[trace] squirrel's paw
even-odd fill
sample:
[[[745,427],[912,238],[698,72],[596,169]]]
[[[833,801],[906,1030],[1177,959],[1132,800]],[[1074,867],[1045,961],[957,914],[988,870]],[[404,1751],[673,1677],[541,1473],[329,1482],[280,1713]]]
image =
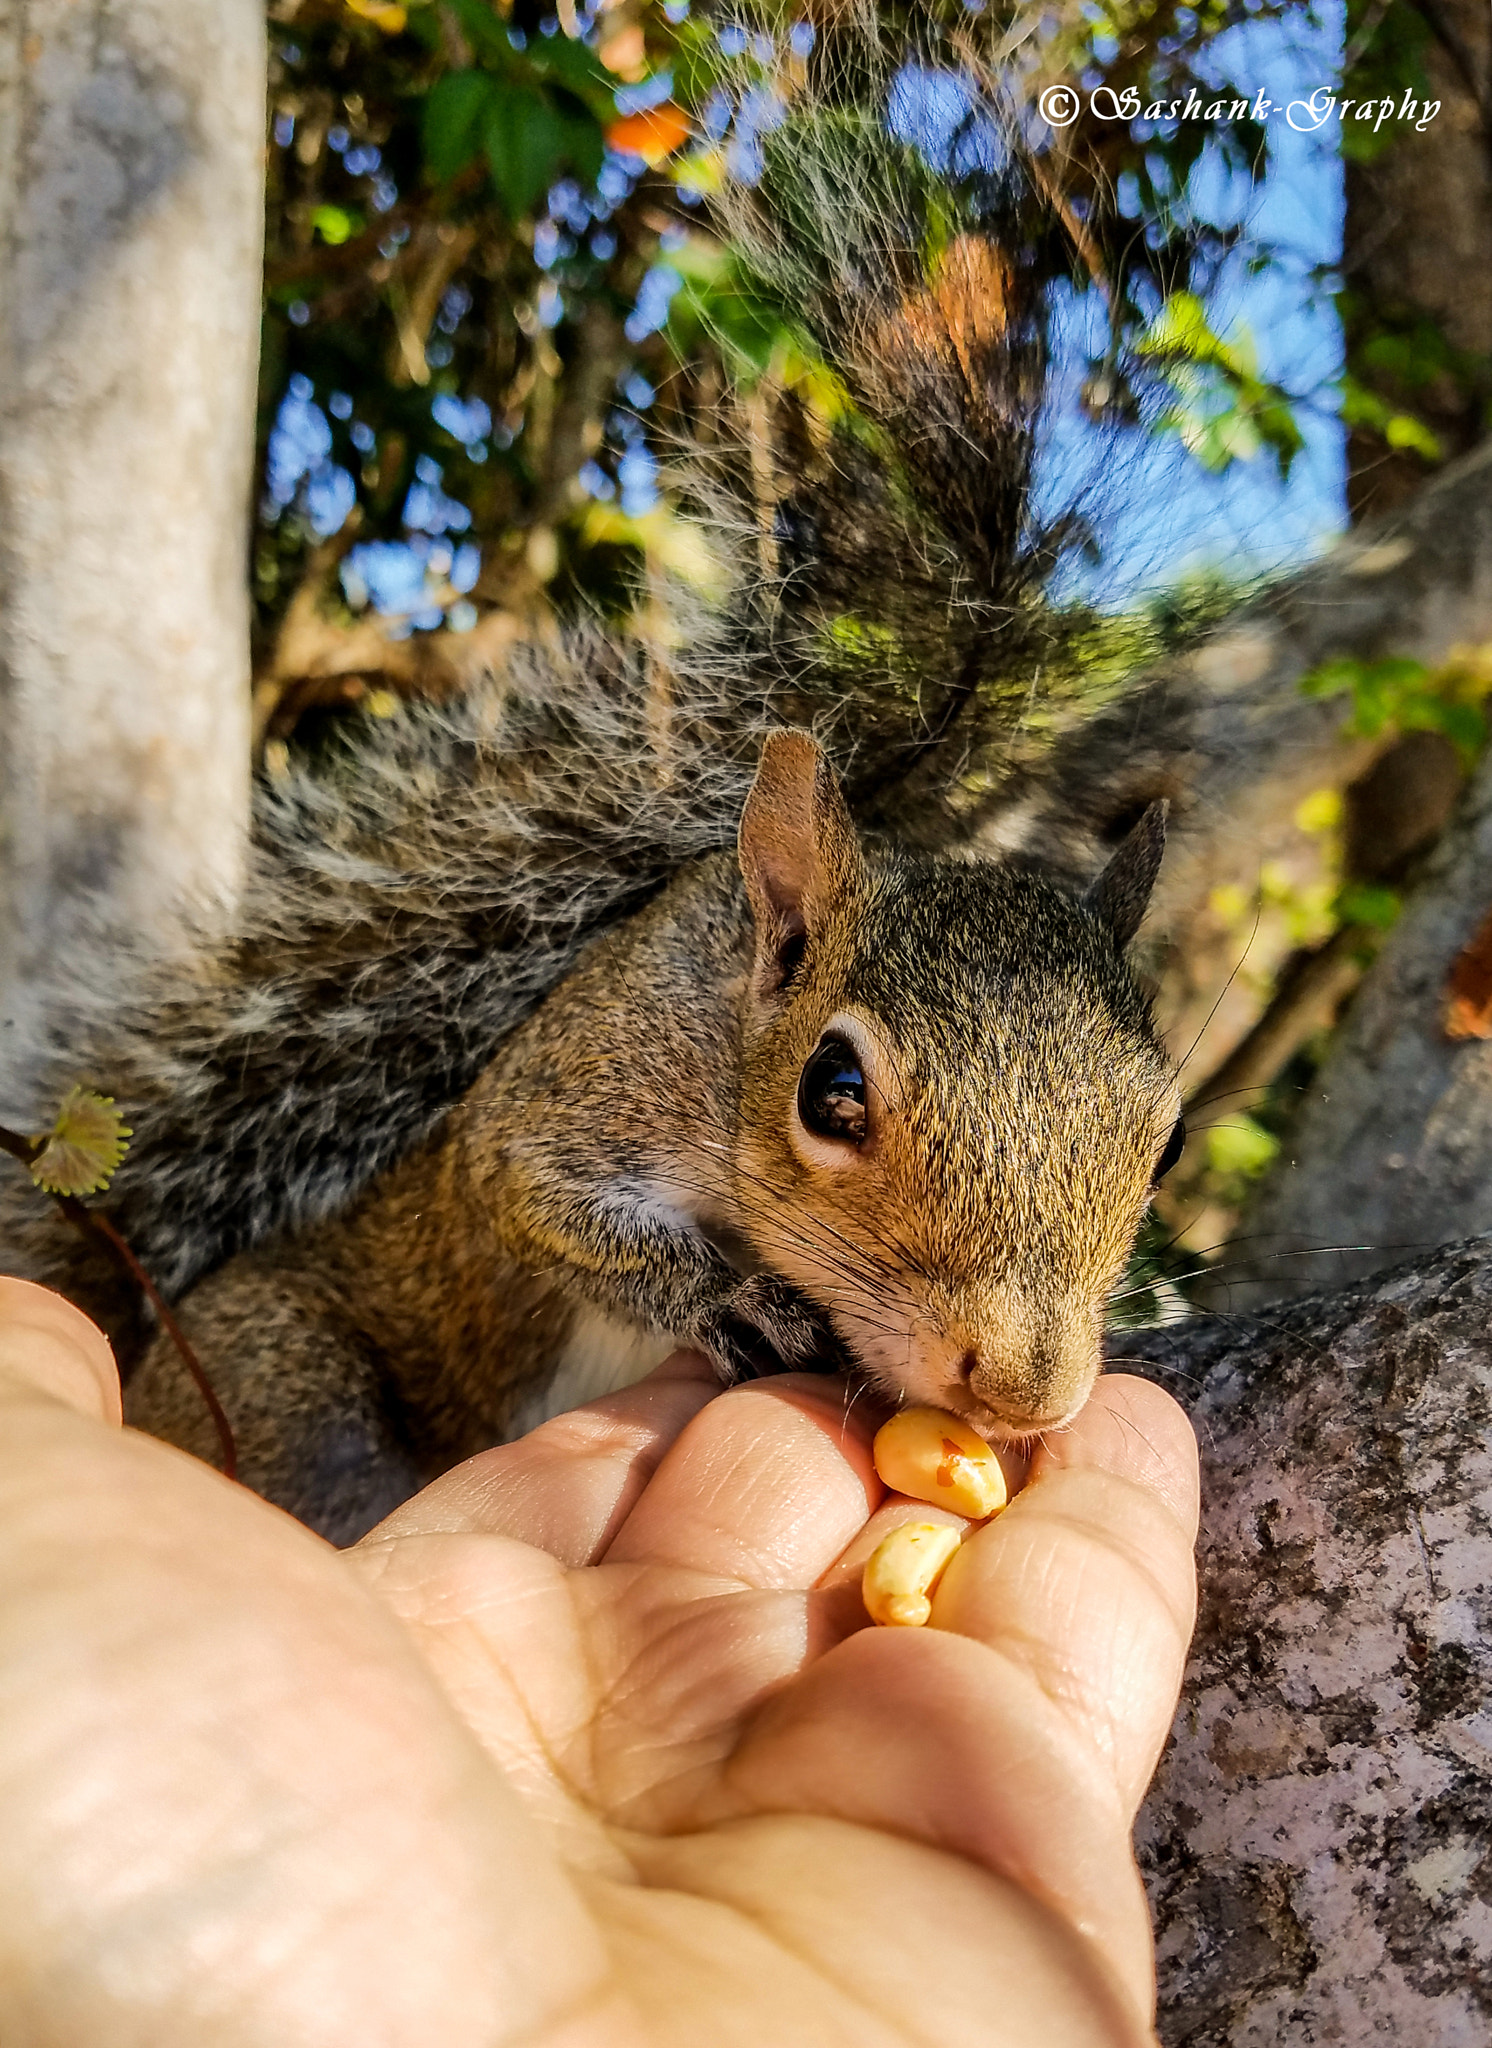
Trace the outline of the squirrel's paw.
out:
[[[786,1371],[839,1371],[845,1364],[842,1348],[825,1314],[794,1286],[776,1276],[761,1274],[742,1281],[704,1319],[695,1339],[710,1355],[726,1384]]]

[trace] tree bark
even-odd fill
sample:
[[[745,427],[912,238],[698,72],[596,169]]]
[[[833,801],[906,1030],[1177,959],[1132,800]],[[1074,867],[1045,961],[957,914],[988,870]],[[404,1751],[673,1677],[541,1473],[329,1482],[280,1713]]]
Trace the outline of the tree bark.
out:
[[[1386,25],[1418,16],[1423,28],[1427,98],[1440,101],[1440,113],[1421,130],[1406,126],[1376,157],[1346,160],[1343,277],[1344,336],[1350,368],[1389,403],[1413,413],[1432,429],[1447,459],[1465,453],[1482,439],[1488,390],[1485,360],[1492,352],[1492,12],[1484,0],[1399,0]],[[1354,521],[1387,512],[1414,496],[1427,474],[1422,456],[1388,447],[1378,433],[1354,427],[1348,434],[1348,505]],[[1413,338],[1429,322],[1463,363],[1450,362],[1426,382],[1386,367],[1370,346],[1375,340]],[[1382,97],[1384,84],[1349,72],[1344,91]],[[1365,11],[1369,52],[1376,32],[1373,12]],[[1392,80],[1400,104],[1407,79]]]
[[[233,898],[246,842],[249,783],[248,603],[245,564],[262,247],[265,34],[262,0],[0,0],[0,734],[0,1012],[12,1023],[28,1009],[85,915],[157,943],[170,931],[169,906],[187,896],[210,911]]]
[[[1157,1923],[1161,1989],[1160,2036],[1167,2048],[1272,2048],[1279,2042],[1413,2042],[1417,2048],[1480,2048],[1492,2034],[1492,1726],[1492,1239],[1480,1238],[1334,1298],[1295,1304],[1268,1319],[1193,1324],[1124,1341],[1125,1364],[1181,1386],[1198,1426],[1203,1468],[1200,1622],[1174,1733],[1141,1818],[1138,1842]]]
[[[1447,1035],[1451,970],[1492,910],[1492,762],[1485,760],[1393,933],[1362,984],[1334,1045],[1292,1121],[1284,1150],[1245,1220],[1239,1250],[1212,1290],[1217,1301],[1236,1309],[1354,1279],[1469,1231],[1492,1231],[1492,1041]]]

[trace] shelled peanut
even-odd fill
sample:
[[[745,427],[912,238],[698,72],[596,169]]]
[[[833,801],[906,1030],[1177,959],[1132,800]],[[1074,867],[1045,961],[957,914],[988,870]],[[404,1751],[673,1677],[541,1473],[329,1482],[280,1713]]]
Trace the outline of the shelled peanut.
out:
[[[951,1524],[907,1523],[894,1530],[877,1547],[866,1564],[862,1579],[862,1598],[873,1622],[886,1626],[923,1626],[931,1617],[931,1598],[946,1566],[962,1542],[963,1530]]]
[[[993,1451],[969,1426],[948,1414],[929,1408],[903,1409],[882,1427],[874,1440],[873,1455],[878,1476],[895,1491],[949,1510],[972,1521],[984,1521],[1001,1512],[1009,1499],[1002,1469]],[[950,1524],[906,1523],[886,1537],[868,1560],[861,1583],[866,1610],[876,1624],[891,1626],[922,1626],[930,1619],[932,1596],[965,1531]]]

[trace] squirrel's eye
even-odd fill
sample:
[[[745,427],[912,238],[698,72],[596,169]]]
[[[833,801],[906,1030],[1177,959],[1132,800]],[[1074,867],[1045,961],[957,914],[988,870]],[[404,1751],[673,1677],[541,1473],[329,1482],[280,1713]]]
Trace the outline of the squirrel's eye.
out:
[[[1187,1133],[1184,1118],[1178,1118],[1159,1160],[1153,1176],[1153,1183],[1157,1185],[1177,1163],[1180,1158],[1185,1145]]]
[[[858,1145],[864,1140],[867,1128],[865,1080],[854,1048],[841,1039],[831,1038],[823,1042],[803,1070],[798,1091],[798,1111],[804,1125],[819,1136]]]

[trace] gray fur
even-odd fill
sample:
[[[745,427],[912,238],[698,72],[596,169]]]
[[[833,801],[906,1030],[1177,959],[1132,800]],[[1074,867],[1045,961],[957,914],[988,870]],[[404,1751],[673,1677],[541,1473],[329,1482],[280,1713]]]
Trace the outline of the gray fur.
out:
[[[860,816],[946,839],[972,822],[971,789],[989,790],[1055,627],[1028,587],[1042,550],[1027,526],[1026,486],[1042,363],[1039,310],[1021,303],[1014,273],[997,322],[981,326],[957,277],[942,299],[925,269],[929,222],[959,224],[962,257],[1021,245],[1023,195],[1013,169],[999,189],[953,198],[874,122],[807,100],[770,147],[767,175],[734,224],[748,263],[792,304],[860,407],[824,452],[782,447],[781,557],[709,615],[680,599],[667,655],[588,627],[514,651],[504,668],[457,703],[356,722],[316,772],[302,766],[261,786],[248,891],[227,941],[185,934],[177,960],[71,959],[42,1043],[8,1048],[0,1088],[10,1117],[37,1128],[74,1081],[116,1097],[135,1135],[107,1208],[171,1298],[234,1255],[334,1215],[425,1137],[594,936],[638,908],[682,865],[732,842],[765,730],[780,723],[810,727],[830,751]],[[59,1282],[123,1334],[138,1307],[18,1174],[0,1177],[0,1264]],[[688,488],[706,520],[755,534],[758,511],[727,432],[710,451],[685,451]]]

